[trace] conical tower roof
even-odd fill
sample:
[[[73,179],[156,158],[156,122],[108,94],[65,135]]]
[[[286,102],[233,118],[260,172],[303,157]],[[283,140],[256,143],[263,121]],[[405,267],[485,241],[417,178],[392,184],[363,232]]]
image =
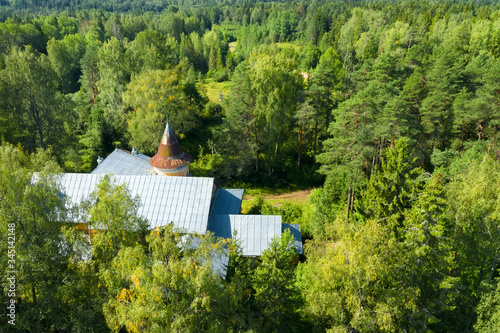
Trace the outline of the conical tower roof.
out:
[[[150,165],[158,169],[175,169],[188,164],[193,161],[192,156],[184,152],[168,122],[167,123],[157,154],[152,157],[149,161]]]

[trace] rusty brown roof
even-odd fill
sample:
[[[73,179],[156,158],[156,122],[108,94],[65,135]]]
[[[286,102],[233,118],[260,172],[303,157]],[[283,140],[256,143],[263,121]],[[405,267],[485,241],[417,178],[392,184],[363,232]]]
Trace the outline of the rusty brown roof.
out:
[[[149,162],[151,166],[161,169],[168,169],[177,168],[188,164],[193,161],[192,156],[184,152],[168,122],[166,126],[157,154],[152,157]]]

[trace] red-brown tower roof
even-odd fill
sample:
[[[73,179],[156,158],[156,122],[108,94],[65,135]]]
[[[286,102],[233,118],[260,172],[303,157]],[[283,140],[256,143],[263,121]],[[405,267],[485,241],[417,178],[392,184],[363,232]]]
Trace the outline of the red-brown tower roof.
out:
[[[160,169],[174,169],[188,164],[193,161],[192,156],[184,152],[168,122],[167,123],[157,154],[152,157],[149,162],[151,166]]]

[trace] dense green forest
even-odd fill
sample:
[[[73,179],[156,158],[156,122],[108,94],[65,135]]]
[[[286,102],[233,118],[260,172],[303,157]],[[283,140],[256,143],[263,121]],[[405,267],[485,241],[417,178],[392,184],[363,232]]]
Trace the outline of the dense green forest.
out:
[[[1,271],[9,272],[9,230],[16,229],[16,326],[8,325],[9,281],[2,277],[0,332],[421,332],[500,332],[500,6],[496,2],[434,1],[145,1],[40,1],[0,0],[0,185]],[[196,157],[191,169],[195,176],[212,176],[225,186],[295,188],[316,187],[309,199],[313,211],[305,213],[291,203],[277,208],[256,199],[251,213],[283,214],[283,221],[300,223],[305,239],[304,256],[294,265],[289,233],[275,240],[258,261],[239,257],[239,245],[206,236],[198,249],[179,251],[177,233],[170,228],[150,231],[146,221],[137,216],[138,201],[111,178],[104,178],[89,201],[81,207],[69,207],[59,190],[59,172],[91,172],[98,156],[105,157],[116,148],[154,154],[168,119],[185,151]],[[210,269],[209,253],[231,250],[229,274],[224,280]],[[107,225],[107,231],[93,235],[92,243],[69,222],[78,214],[96,229]],[[226,86],[221,103],[211,101],[206,91]]]

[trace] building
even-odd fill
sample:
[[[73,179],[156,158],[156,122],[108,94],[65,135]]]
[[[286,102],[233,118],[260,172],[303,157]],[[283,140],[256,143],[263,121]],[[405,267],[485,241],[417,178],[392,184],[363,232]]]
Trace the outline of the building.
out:
[[[194,159],[183,150],[168,122],[156,155],[151,158],[138,152],[134,147],[131,153],[117,149],[104,159],[98,158],[99,165],[89,174],[64,174],[61,181],[65,194],[73,204],[78,204],[89,197],[104,174],[113,174],[119,184],[126,183],[133,197],[140,196],[141,204],[138,213],[149,221],[152,228],[161,227],[171,223],[184,233],[202,235],[210,231],[219,237],[232,238],[235,232],[242,245],[242,256],[259,256],[268,246],[272,238],[289,229],[294,236],[297,253],[302,253],[302,243],[299,224],[282,224],[281,216],[245,215],[240,214],[244,189],[225,189],[218,186],[214,178],[189,176],[189,164]]]

